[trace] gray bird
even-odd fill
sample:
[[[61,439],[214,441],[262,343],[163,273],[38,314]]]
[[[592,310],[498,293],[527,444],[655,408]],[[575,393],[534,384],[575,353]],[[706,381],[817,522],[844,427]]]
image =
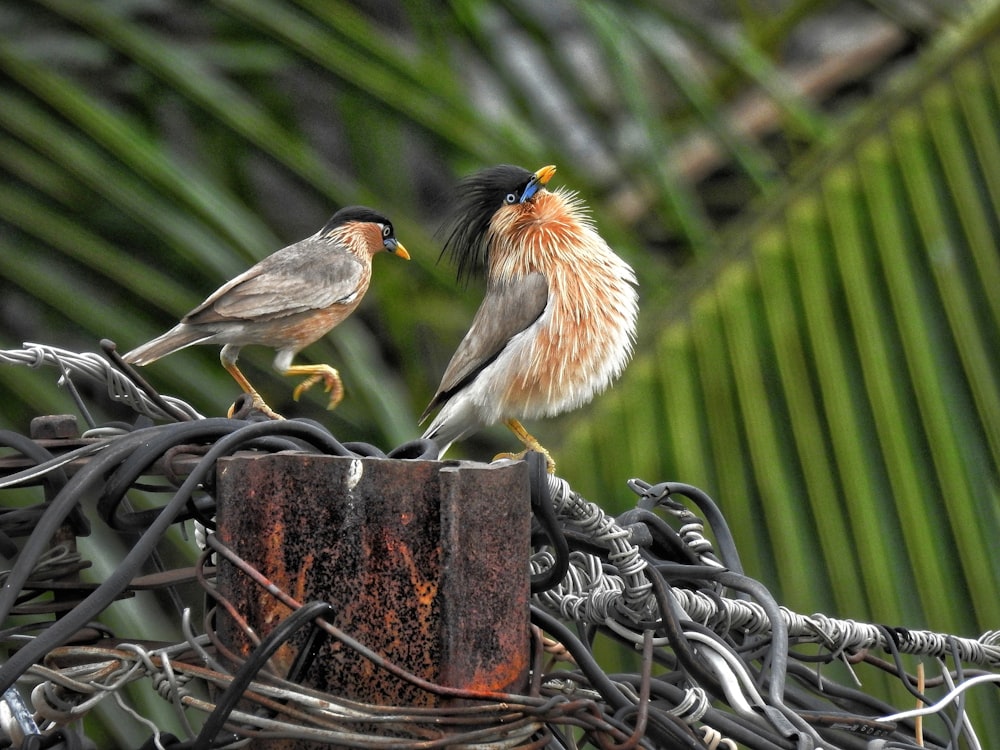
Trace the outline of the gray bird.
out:
[[[125,361],[142,366],[188,346],[199,344],[222,344],[221,363],[253,401],[254,407],[274,418],[281,418],[266,403],[235,364],[242,346],[257,344],[278,350],[273,365],[278,372],[290,376],[307,376],[292,392],[295,399],[321,380],[330,396],[328,408],[333,409],[343,397],[343,387],[338,371],[329,365],[291,365],[297,352],[323,336],[353,312],[368,290],[374,254],[387,250],[407,260],[411,256],[396,238],[389,219],[369,208],[355,206],[341,209],[314,235],[273,253],[227,283],[181,319],[179,324],[164,334],[124,355]]]

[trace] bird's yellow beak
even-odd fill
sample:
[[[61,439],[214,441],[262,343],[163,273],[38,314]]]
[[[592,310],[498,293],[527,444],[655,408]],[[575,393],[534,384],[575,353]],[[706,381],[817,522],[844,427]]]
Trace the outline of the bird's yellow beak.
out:
[[[555,165],[548,165],[536,171],[528,182],[523,191],[519,202],[523,204],[531,200],[539,190],[543,188],[556,171]]]
[[[542,185],[545,186],[557,170],[556,165],[548,165],[541,168],[534,173],[534,177],[535,181]]]
[[[410,256],[408,252],[401,242],[396,241],[395,245],[396,246],[392,248],[392,252],[399,257],[405,260],[410,260]]]

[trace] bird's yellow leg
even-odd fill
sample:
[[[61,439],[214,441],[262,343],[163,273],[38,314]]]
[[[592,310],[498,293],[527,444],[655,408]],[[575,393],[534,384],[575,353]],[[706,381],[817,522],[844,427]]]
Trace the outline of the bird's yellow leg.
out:
[[[341,379],[337,370],[329,365],[321,364],[317,365],[298,365],[289,367],[282,373],[287,376],[304,375],[309,376],[293,390],[293,399],[298,400],[301,394],[322,380],[324,384],[324,391],[331,394],[327,409],[334,409],[343,398],[344,391]]]
[[[526,450],[516,454],[508,453],[501,453],[494,457],[494,460],[505,458],[516,459],[523,458],[527,451],[535,451],[544,455],[546,462],[547,471],[551,474],[555,474],[555,462],[550,454],[523,426],[518,420],[513,419],[505,420],[505,424],[518,438],[525,445]]]
[[[239,369],[234,361],[229,361],[223,357],[222,363],[225,368],[236,381],[243,391],[251,396],[253,400],[252,406],[273,419],[284,419],[281,415],[273,411],[264,401],[264,400]],[[233,411],[231,407],[228,416],[232,416]]]

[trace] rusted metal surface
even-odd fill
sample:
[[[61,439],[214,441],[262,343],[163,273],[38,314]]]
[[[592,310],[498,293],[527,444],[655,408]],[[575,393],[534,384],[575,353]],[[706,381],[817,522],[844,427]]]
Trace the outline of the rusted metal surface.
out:
[[[32,421],[30,436],[35,443],[57,457],[76,449],[107,442],[107,438],[85,438],[78,435],[76,419],[72,417],[72,423],[62,421],[62,414],[54,417],[39,417]],[[188,453],[181,450],[174,450],[168,458],[159,458],[148,470],[148,475],[166,476],[176,479],[183,479],[198,462],[200,455],[194,452]],[[33,468],[38,463],[33,459],[16,452],[0,456],[0,480],[20,471]],[[78,457],[60,465],[60,469],[70,478],[85,466],[93,457],[88,455]],[[40,479],[22,482],[18,486],[32,486],[42,483]],[[70,424],[74,432],[70,433]]]
[[[35,440],[48,440],[71,439],[79,436],[78,422],[75,415],[47,415],[33,418],[30,424],[30,437]]]
[[[440,471],[441,555],[441,630],[442,654],[438,679],[442,684],[484,690],[519,692],[524,689],[527,672],[528,600],[527,556],[530,546],[530,497],[524,463],[503,469],[444,466]],[[513,571],[526,571],[519,579]]]
[[[323,598],[337,611],[332,623],[394,663],[427,680],[446,686],[505,692],[524,691],[528,672],[528,567],[530,510],[527,471],[522,462],[498,466],[288,454],[237,456],[218,462],[218,532],[222,541],[300,603]],[[341,643],[325,643],[302,682],[353,700],[383,705],[436,706],[444,700],[386,672]],[[219,568],[219,588],[263,639],[291,611],[224,561]],[[244,656],[252,647],[230,619],[220,615],[219,630],[225,644]],[[283,675],[295,660],[295,646],[286,646],[272,661]]]

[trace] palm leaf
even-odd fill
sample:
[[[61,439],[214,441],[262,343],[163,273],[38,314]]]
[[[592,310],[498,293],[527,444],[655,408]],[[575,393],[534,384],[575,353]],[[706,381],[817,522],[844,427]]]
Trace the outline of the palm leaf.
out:
[[[644,309],[648,342],[615,394],[588,413],[588,426],[574,426],[560,452],[559,468],[584,491],[607,497],[608,480],[589,471],[597,445],[605,455],[629,456],[628,472],[648,478],[701,482],[724,506],[751,573],[775,584],[783,603],[798,611],[820,610],[854,618],[921,626],[970,636],[995,627],[1000,618],[1000,564],[989,551],[1000,532],[997,498],[1000,481],[1000,355],[996,289],[1000,288],[996,175],[1000,14],[993,10],[935,49],[890,95],[842,132],[837,143],[819,151],[781,200],[765,204],[722,244],[726,262],[689,272],[690,294],[668,314]],[[643,436],[605,433],[638,402],[662,404],[659,420],[646,420]],[[653,454],[636,446],[637,439],[661,448]]]

